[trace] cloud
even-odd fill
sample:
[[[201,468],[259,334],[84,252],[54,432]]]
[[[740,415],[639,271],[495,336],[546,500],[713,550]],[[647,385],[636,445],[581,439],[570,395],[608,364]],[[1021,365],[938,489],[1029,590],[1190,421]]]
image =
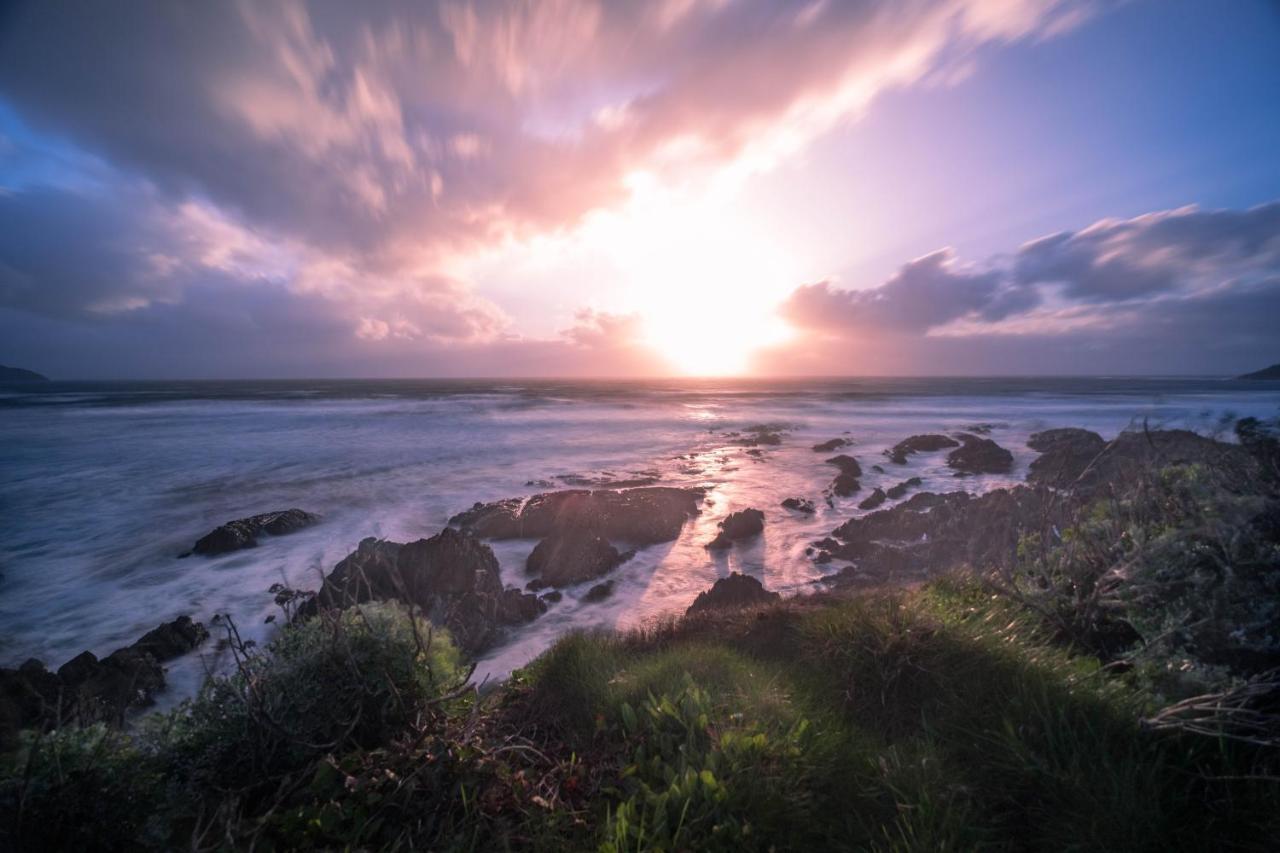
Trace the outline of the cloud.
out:
[[[907,263],[889,280],[873,288],[843,291],[826,282],[798,287],[780,309],[784,317],[802,332],[796,344],[769,352],[760,361],[761,370],[786,365],[791,372],[951,373],[1234,372],[1277,359],[1280,348],[1280,202],[1242,210],[1201,210],[1189,207],[1124,219],[1106,219],[1079,231],[1048,235],[977,267],[964,267],[949,249]]]

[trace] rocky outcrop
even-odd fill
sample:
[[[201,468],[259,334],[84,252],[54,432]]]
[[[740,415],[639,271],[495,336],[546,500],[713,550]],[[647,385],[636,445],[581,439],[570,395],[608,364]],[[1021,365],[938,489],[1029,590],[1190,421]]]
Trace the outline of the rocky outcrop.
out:
[[[161,664],[191,651],[209,636],[202,624],[183,616],[171,622],[158,626],[132,645],[115,651],[101,659],[86,650],[51,673],[40,660],[31,659],[16,669],[0,669],[0,748],[10,747],[17,731],[23,728],[49,728],[65,724],[120,723],[129,710],[152,705],[154,694],[165,687],[164,669]]]
[[[573,529],[568,531],[554,533],[539,542],[526,560],[527,574],[538,576],[544,586],[562,587],[593,579],[605,574],[632,556],[633,552],[621,553],[602,536],[585,529]]]
[[[299,509],[293,509],[271,512],[235,520],[222,525],[198,540],[190,553],[211,556],[257,546],[260,535],[284,535],[304,528],[318,522],[318,517]]]
[[[701,490],[667,487],[646,487],[624,490],[569,490],[537,494],[527,500],[511,499],[486,504],[480,503],[450,519],[450,526],[469,531],[480,537],[493,539],[538,538],[571,531],[589,531],[612,541],[621,541],[638,546],[670,541],[677,538],[685,521],[699,513],[698,503],[702,496]]]
[[[609,580],[593,586],[584,595],[582,601],[588,603],[597,603],[605,600],[612,596],[614,589],[614,580]]]
[[[728,436],[732,439],[730,443],[739,446],[747,447],[770,446],[777,446],[782,443],[783,435],[787,429],[785,425],[767,424],[759,424],[746,427],[739,433],[729,433]]]
[[[1108,484],[1129,482],[1158,468],[1181,464],[1202,464],[1248,477],[1257,473],[1258,461],[1242,446],[1214,440],[1186,430],[1137,430],[1124,432],[1108,443],[1095,434],[1084,430],[1061,429],[1037,433],[1029,441],[1030,448],[1042,451],[1042,455],[1032,463],[1028,477],[1029,482],[1069,490],[1078,497],[1086,498]]]
[[[900,504],[847,521],[833,532],[841,544],[830,549],[834,556],[855,564],[839,576],[843,582],[903,582],[916,580],[964,566],[986,569],[1009,565],[1016,555],[1019,538],[1026,533],[1047,532],[1061,516],[1061,506],[1048,491],[1021,486],[1009,490],[1001,489],[976,497],[962,491],[944,494],[918,493]]]
[[[859,503],[859,508],[865,510],[870,510],[875,508],[886,502],[887,498],[886,492],[882,489],[878,487],[869,496]]]
[[[734,572],[727,577],[718,579],[710,589],[699,594],[687,610],[686,615],[715,610],[740,609],[746,607],[768,604],[780,599],[779,594],[765,589],[758,579]]]
[[[963,433],[959,436],[962,443],[960,447],[947,455],[947,464],[961,474],[1007,473],[1012,469],[1014,460],[1011,452],[990,439],[967,433]]]
[[[856,458],[845,454],[842,454],[826,459],[824,463],[835,466],[843,474],[847,474],[853,477],[861,477],[863,473],[860,465]]]
[[[922,485],[922,480],[918,477],[912,477],[891,487],[885,491],[885,495],[890,499],[896,500],[904,496],[908,490]]]
[[[720,531],[713,541],[706,547],[715,550],[727,549],[735,542],[758,535],[763,531],[764,515],[762,511],[751,508],[732,513],[719,523]]]
[[[946,435],[934,434],[913,435],[884,452],[893,463],[901,465],[906,464],[909,456],[921,452],[932,452],[960,446],[960,442]]]
[[[534,595],[502,587],[498,561],[489,547],[468,533],[448,528],[433,537],[405,544],[367,538],[328,575],[316,595],[300,607],[297,618],[307,618],[324,608],[340,608],[372,600],[387,599],[403,601],[420,609],[432,623],[447,627],[460,648],[473,654],[491,646],[501,637],[503,626],[521,623],[545,611],[545,605]]]
[[[827,441],[811,446],[814,452],[829,452],[853,445],[853,440],[842,438],[834,438]]]
[[[791,497],[785,499],[781,502],[781,506],[786,509],[808,515],[813,515],[816,511],[813,501],[803,498]]]
[[[1242,380],[1261,381],[1280,381],[1280,364],[1275,364],[1257,371],[1241,375],[1235,378]]]
[[[838,468],[840,472],[832,482],[829,488],[829,493],[841,497],[848,497],[858,492],[861,488],[860,478],[862,474],[861,466],[854,457],[845,454],[841,454],[824,461]]]

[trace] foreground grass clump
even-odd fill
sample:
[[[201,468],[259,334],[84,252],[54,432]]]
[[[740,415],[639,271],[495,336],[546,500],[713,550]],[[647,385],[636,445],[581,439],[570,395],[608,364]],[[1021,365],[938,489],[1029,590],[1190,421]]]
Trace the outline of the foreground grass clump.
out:
[[[822,596],[671,621],[636,634],[572,634],[484,699],[456,691],[461,675],[452,645],[398,608],[377,606],[296,626],[182,710],[125,735],[91,729],[29,739],[2,786],[10,842],[25,849],[168,849],[735,850],[1112,850],[1267,849],[1280,829],[1278,759],[1262,746],[1144,726],[1157,698],[1140,681],[1060,645],[1039,615],[969,579],[940,579],[919,589],[849,598]]]

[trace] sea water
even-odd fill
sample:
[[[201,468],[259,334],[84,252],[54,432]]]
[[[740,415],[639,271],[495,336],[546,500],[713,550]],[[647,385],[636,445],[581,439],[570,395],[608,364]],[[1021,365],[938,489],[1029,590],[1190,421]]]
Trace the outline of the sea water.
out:
[[[453,514],[477,502],[526,495],[586,479],[657,476],[661,484],[706,487],[704,509],[673,542],[646,547],[615,571],[614,594],[600,604],[581,601],[590,583],[572,588],[538,620],[515,630],[479,663],[477,679],[501,679],[571,629],[629,627],[686,608],[697,594],[731,571],[745,572],[787,596],[814,591],[844,564],[816,565],[804,550],[852,515],[871,489],[920,476],[923,490],[982,492],[1022,481],[1035,454],[1024,445],[1029,434],[1049,427],[1084,426],[1109,437],[1134,426],[1187,428],[1228,436],[1233,417],[1280,415],[1280,384],[1207,379],[1027,379],[687,380],[635,382],[473,381],[328,381],[46,384],[0,388],[0,665],[12,666],[34,656],[55,667],[85,649],[104,655],[182,613],[207,622],[216,614],[230,614],[243,635],[263,643],[280,624],[269,589],[275,582],[309,590],[367,535],[406,542],[436,534]],[[919,454],[904,467],[887,463],[882,450],[914,433],[954,431],[980,425],[1016,458],[1011,474],[956,479],[940,454]],[[228,520],[291,506],[317,513],[322,523],[293,535],[263,538],[256,548],[212,558],[180,557],[203,534]],[[811,445],[844,437],[865,471],[862,493],[827,505],[822,494],[836,472]],[[724,515],[749,506],[766,512],[765,534],[724,553],[704,549]],[[206,673],[227,666],[212,642],[171,666],[167,703],[192,693]],[[493,542],[507,586],[525,586],[524,562],[534,541]],[[759,423],[787,427],[783,443],[752,456],[728,434]],[[792,496],[813,499],[818,512],[806,517],[779,507]]]

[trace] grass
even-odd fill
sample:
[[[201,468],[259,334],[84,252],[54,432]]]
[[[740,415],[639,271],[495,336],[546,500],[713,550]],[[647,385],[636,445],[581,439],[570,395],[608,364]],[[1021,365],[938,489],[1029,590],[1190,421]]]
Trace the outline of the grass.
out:
[[[104,849],[166,849],[200,839],[197,849],[722,850],[1267,850],[1280,830],[1275,756],[1250,745],[1145,729],[1140,723],[1153,699],[1137,681],[1055,643],[1030,612],[968,580],[951,578],[906,591],[797,599],[760,608],[668,621],[634,634],[570,634],[486,699],[453,696],[434,679],[456,674],[457,660],[445,644],[424,655],[403,613],[390,609],[281,639],[238,678],[210,690],[176,719],[125,738],[98,730],[54,735],[15,760],[0,793],[10,810],[19,799],[29,822],[10,831],[9,842],[34,849],[32,815],[75,821],[76,839]],[[304,738],[284,738],[244,703],[246,678],[265,690],[271,717],[298,719]],[[364,640],[389,637],[393,654]]]

